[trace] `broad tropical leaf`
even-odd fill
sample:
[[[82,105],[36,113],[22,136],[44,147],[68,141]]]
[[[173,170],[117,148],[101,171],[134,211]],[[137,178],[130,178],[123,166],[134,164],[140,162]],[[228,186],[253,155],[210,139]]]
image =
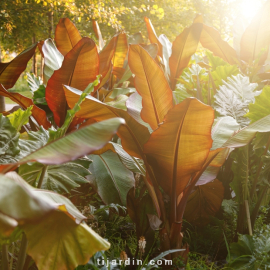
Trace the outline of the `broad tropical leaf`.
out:
[[[122,163],[119,158],[117,154],[109,150],[102,154],[98,155],[93,155],[87,156],[93,161],[90,165],[89,169],[92,174],[86,177],[94,187],[99,195],[106,204],[117,203],[117,204],[126,206],[126,199],[128,191],[135,185],[135,181],[133,173],[126,168]]]
[[[2,220],[12,219],[14,228],[17,222],[20,223],[20,227],[26,234],[28,242],[27,253],[32,257],[39,269],[56,270],[60,269],[67,270],[73,270],[78,264],[86,264],[90,257],[96,252],[100,250],[105,250],[109,248],[109,243],[103,239],[93,231],[86,224],[80,224],[84,217],[68,199],[60,195],[41,190],[37,190],[28,185],[24,180],[14,173],[4,176],[0,175],[0,187],[1,193],[0,195],[1,229],[3,225]]]
[[[63,84],[71,86],[83,91],[90,83],[94,81],[99,73],[99,58],[96,46],[93,40],[89,38],[82,38],[70,52],[66,54],[61,68],[54,72],[52,76],[49,80],[46,89],[46,100],[50,109],[54,114],[54,118],[57,125],[60,126],[63,124],[67,110],[67,106],[64,92],[63,88]]]
[[[201,170],[207,158],[212,145],[211,130],[214,118],[214,112],[211,107],[204,105],[195,99],[189,98],[177,105],[169,111],[164,120],[164,124],[152,133],[147,143],[145,144],[144,149],[150,163],[154,169],[155,175],[157,180],[166,193],[170,195],[174,192],[178,195],[182,192],[190,180],[191,175]]]
[[[142,106],[141,117],[145,123],[149,123],[152,129],[158,128],[158,125],[163,122],[164,117],[171,108],[173,107],[172,92],[163,72],[155,61],[140,45],[130,45],[129,54],[129,65],[132,72],[135,76],[135,85],[138,92],[142,97]]]
[[[114,54],[112,59],[113,67],[114,68],[123,68],[125,59],[128,51],[127,37],[125,33],[121,33],[121,34],[116,35],[116,41]]]
[[[24,96],[18,93],[12,93],[8,92],[0,83],[0,95],[10,98],[13,101],[20,105],[23,109],[27,109],[28,107],[33,106],[32,111],[32,115],[38,123],[39,125],[44,127],[44,128],[48,129],[51,125],[47,119],[45,111],[44,111],[35,105],[31,99]]]
[[[211,51],[214,55],[219,57],[221,58],[228,63],[232,65],[237,63],[237,54],[235,50],[226,42],[222,39],[218,31],[215,29],[211,27],[204,24],[203,27],[201,34],[200,41],[203,47]]]
[[[251,123],[253,123],[268,115],[270,115],[270,86],[265,86],[263,89],[261,94],[256,97],[255,98],[255,103],[250,103],[249,106],[249,111],[245,116],[249,118],[251,121]]]
[[[172,46],[172,53],[169,62],[170,70],[171,86],[172,90],[174,90],[178,79],[183,71],[187,66],[189,62],[192,55],[196,52],[200,37],[203,25],[200,23],[193,23],[189,28],[185,28],[183,32],[178,36],[176,38]]]
[[[37,46],[37,42],[22,52],[11,61],[7,63],[0,63],[0,85],[2,84],[4,87],[8,89],[13,87],[16,82],[21,74],[26,68],[28,62],[31,58],[35,52]]]
[[[62,18],[57,25],[55,31],[55,40],[57,48],[61,53],[61,54],[65,56],[68,52],[72,50],[78,42],[82,39],[80,34],[75,25],[67,18]]]
[[[162,45],[157,36],[154,28],[152,24],[150,19],[146,17],[144,19],[146,24],[148,35],[148,37],[151,43],[154,43],[158,45],[158,54],[162,59],[163,55],[163,52]]]
[[[62,65],[64,58],[64,57],[59,51],[54,44],[52,40],[53,39],[46,39],[42,47],[42,51],[44,56],[44,79],[45,85],[51,77],[55,70],[58,70]]]
[[[187,204],[184,215],[184,217],[187,221],[202,225],[203,225],[209,221],[209,216],[215,216],[219,209],[220,209],[224,194],[224,189],[222,184],[219,180],[215,179],[214,181],[201,186],[197,186],[193,192],[189,196]]]
[[[267,57],[270,43],[270,30],[269,26],[270,22],[269,14],[270,8],[270,3],[268,0],[252,20],[250,24],[246,29],[241,39],[241,49],[240,53],[241,59],[249,63],[259,59],[259,64],[263,64]]]
[[[219,88],[223,83],[223,81],[227,81],[229,77],[235,76],[240,73],[236,65],[231,65],[225,64],[227,65],[218,66],[215,70],[211,72],[211,75],[215,84],[216,88]]]
[[[85,100],[81,106],[81,110],[75,116],[87,119],[90,118],[96,121],[101,121],[112,118],[117,117],[121,117],[126,120],[126,125],[120,127],[117,133],[121,140],[123,148],[127,152],[131,155],[142,159],[143,146],[149,138],[150,134],[146,127],[140,124],[125,111],[124,110],[115,108],[103,103],[95,98],[88,95]],[[70,107],[73,107],[79,99],[80,91],[68,86],[64,86],[67,101]]]

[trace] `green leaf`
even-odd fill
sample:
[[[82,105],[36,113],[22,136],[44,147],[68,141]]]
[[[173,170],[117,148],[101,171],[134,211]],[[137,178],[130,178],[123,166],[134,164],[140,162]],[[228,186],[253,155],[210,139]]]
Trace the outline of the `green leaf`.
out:
[[[30,106],[24,111],[19,108],[18,110],[7,116],[9,119],[12,126],[19,132],[22,126],[28,123],[30,117],[32,113],[31,111],[33,107],[34,106]]]
[[[268,115],[270,115],[270,86],[265,86],[262,91],[262,92],[259,96],[255,97],[255,101],[254,105],[252,102],[249,106],[249,112],[244,116],[247,117],[251,120],[251,123],[253,123],[264,117]]]
[[[208,51],[205,52],[208,59],[209,63],[212,67],[212,70],[215,71],[217,67],[224,66],[228,65],[228,63],[224,61],[224,60],[219,57],[212,55],[214,54]]]
[[[126,111],[127,110],[126,106],[126,102],[128,98],[128,96],[124,95],[120,94],[122,95],[118,95],[114,100],[107,102],[106,103],[106,104],[115,108],[121,109]]]
[[[28,241],[27,253],[31,256],[37,265],[38,269],[55,270],[63,269],[72,270],[79,265],[86,264],[91,256],[98,251],[108,249],[110,246],[108,242],[103,239],[85,224],[80,223],[85,218],[75,206],[66,198],[58,194],[47,191],[34,189],[15,173],[8,173],[6,176],[0,175],[0,211],[5,218],[4,222],[6,225],[6,216],[18,222],[20,228],[24,230]],[[0,229],[3,225],[3,217],[0,220]]]
[[[174,100],[176,104],[178,104],[183,101],[183,100],[187,98],[192,97],[192,95],[187,92],[185,86],[182,84],[180,83],[176,85],[176,87],[175,91],[173,91]]]
[[[223,84],[223,81],[227,81],[228,78],[234,75],[237,75],[239,72],[238,67],[234,65],[230,65],[226,64],[226,65],[219,66],[214,70],[216,71],[211,72],[211,74],[213,78],[215,84],[217,88]]]
[[[16,158],[15,160],[16,155],[20,152],[19,143],[19,134],[16,129],[12,126],[9,119],[1,114],[0,115],[0,164],[16,162]]]
[[[47,39],[46,41],[45,39],[43,46],[42,45],[42,49],[44,56],[44,82],[47,83],[50,78],[54,72],[54,71],[59,69],[62,65],[62,63],[64,59],[64,57],[59,51],[56,47],[52,39]]]
[[[120,95],[124,95],[131,94],[137,91],[136,90],[135,88],[114,88],[112,91],[111,96],[110,94],[110,98],[114,99],[115,98]]]
[[[45,87],[42,83],[42,85],[40,85],[38,89],[34,92],[33,98],[33,102],[36,104],[45,105],[47,105],[47,102],[45,96]]]
[[[37,131],[31,131],[26,134],[22,134],[20,139],[19,140],[20,153],[19,154],[17,158],[19,160],[33,152],[42,147],[46,145],[49,139],[49,132],[41,126],[39,130]]]
[[[89,169],[92,175],[86,177],[95,187],[97,192],[104,202],[107,204],[115,203],[121,205],[126,205],[126,198],[128,191],[135,185],[135,180],[132,172],[127,169],[122,163],[119,158],[117,154],[110,151],[108,151],[100,155],[93,155],[87,156],[93,161],[90,166]]]
[[[69,162],[61,165],[54,165],[48,166],[45,174],[43,179],[43,183],[41,187],[43,189],[50,190],[59,193],[68,193],[75,188],[80,187],[80,185],[89,182],[85,178],[85,176],[90,175],[90,172],[81,165],[73,162]],[[31,165],[27,164],[20,165],[19,172],[20,176],[24,178],[31,186],[37,187],[40,175],[44,165],[39,163],[35,163]]]

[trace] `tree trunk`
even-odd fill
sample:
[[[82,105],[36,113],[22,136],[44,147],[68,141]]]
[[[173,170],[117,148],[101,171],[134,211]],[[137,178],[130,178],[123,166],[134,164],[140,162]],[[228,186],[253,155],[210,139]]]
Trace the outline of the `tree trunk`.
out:
[[[5,107],[5,100],[4,96],[1,96],[0,94],[0,113],[4,112],[6,110]],[[0,64],[2,61],[2,57],[1,46],[0,49]]]
[[[32,73],[36,75],[37,77],[37,67],[36,58],[36,54],[35,52],[33,56],[32,69]],[[32,39],[32,43],[33,45],[36,41],[35,34],[33,34]]]

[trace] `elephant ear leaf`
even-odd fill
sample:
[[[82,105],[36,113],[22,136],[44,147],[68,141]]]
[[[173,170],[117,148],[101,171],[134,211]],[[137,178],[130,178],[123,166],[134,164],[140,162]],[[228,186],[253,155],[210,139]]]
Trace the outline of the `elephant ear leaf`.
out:
[[[109,150],[102,154],[98,155],[93,155],[87,156],[93,161],[90,165],[89,169],[92,174],[86,177],[92,185],[93,185],[103,201],[107,204],[115,203],[126,206],[126,199],[128,191],[135,185],[135,181],[133,173],[127,169],[125,165],[123,165],[117,154]]]
[[[11,61],[7,63],[0,63],[0,82],[4,87],[8,89],[13,87],[16,82],[23,71],[26,69],[28,61],[29,61],[35,52],[37,46],[37,42],[22,52]]]
[[[188,221],[200,225],[204,225],[209,222],[209,216],[213,216],[217,213],[221,206],[223,200],[224,194],[224,188],[222,184],[219,180],[215,179],[214,181],[206,184],[195,187],[195,189],[189,196],[185,212],[184,217]]]
[[[19,228],[25,232],[28,243],[27,254],[31,256],[39,269],[48,269],[52,270],[65,269],[74,269],[79,265],[86,264],[92,255],[98,251],[107,250],[111,245],[103,239],[85,224],[80,223],[85,218],[75,206],[66,198],[58,194],[47,191],[34,189],[15,173],[10,173],[5,176],[0,175],[0,210],[1,214],[0,221],[0,227],[2,231],[3,226],[9,221],[9,229],[16,227],[16,222],[20,224]]]
[[[259,11],[253,19],[250,24],[246,29],[242,36],[240,46],[241,46],[240,55],[241,59],[249,63],[258,60],[259,65],[262,65],[266,59],[268,54],[270,41],[270,27],[269,29],[270,19],[269,15],[270,9],[270,3],[268,0],[263,7]]]
[[[270,86],[265,86],[263,89],[261,94],[256,97],[255,98],[255,102],[249,104],[249,111],[245,116],[249,118],[251,121],[251,123],[253,123],[268,115],[270,115],[270,102],[269,98],[270,92]]]
[[[135,85],[138,92],[142,97],[142,104],[143,108],[141,112],[141,116],[144,121],[150,125],[152,129],[156,129],[160,123],[162,123],[165,116],[169,110],[173,107],[173,103],[172,92],[165,76],[163,72],[153,58],[149,54],[146,50],[145,50],[139,45],[130,45],[129,56],[129,65],[131,70],[135,76]]]
[[[182,73],[185,67],[187,67],[191,57],[196,51],[200,38],[203,25],[200,23],[193,23],[190,27],[185,29],[179,36],[177,36],[172,46],[172,52],[171,56],[169,60],[170,71],[171,85],[172,90],[174,90],[178,79]]]
[[[61,53],[61,54],[65,56],[82,38],[78,30],[74,24],[67,18],[61,18],[59,22],[56,27],[55,34],[55,40],[57,48]]]

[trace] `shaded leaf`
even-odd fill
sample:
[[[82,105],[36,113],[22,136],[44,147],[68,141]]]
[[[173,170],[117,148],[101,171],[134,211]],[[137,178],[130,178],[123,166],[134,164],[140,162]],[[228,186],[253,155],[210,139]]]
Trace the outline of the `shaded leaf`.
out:
[[[219,209],[220,209],[224,194],[224,188],[221,182],[216,179],[214,181],[204,185],[198,186],[195,189],[189,196],[187,204],[184,215],[184,217],[187,221],[202,225],[205,225],[209,220],[209,216],[215,216]]]
[[[115,203],[126,206],[126,199],[128,191],[135,185],[135,180],[132,172],[127,169],[122,163],[117,155],[110,150],[100,155],[93,155],[87,156],[93,161],[90,165],[89,169],[92,174],[86,177],[94,187],[99,195],[106,204]]]
[[[79,164],[71,162],[69,162],[62,165],[52,165],[48,166],[45,174],[43,179],[43,183],[41,187],[43,189],[50,190],[59,193],[69,193],[73,189],[78,187],[82,184],[87,183],[86,176],[91,173],[83,166]],[[44,166],[38,162],[33,164],[24,164],[19,167],[19,175],[24,178],[26,182],[35,187],[37,187],[39,179],[40,174]]]

